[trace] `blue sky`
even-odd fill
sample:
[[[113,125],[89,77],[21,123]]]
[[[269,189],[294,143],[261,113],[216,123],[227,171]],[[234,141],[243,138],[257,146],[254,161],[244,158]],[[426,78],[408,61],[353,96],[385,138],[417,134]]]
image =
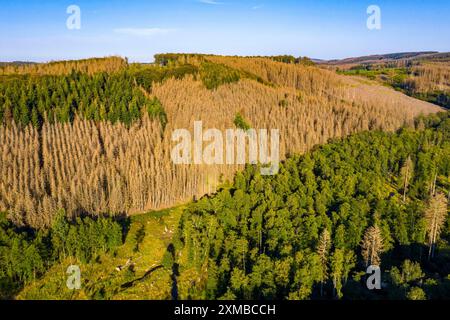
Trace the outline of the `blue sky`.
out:
[[[450,0],[429,1],[425,0],[296,0],[112,0],[108,1],[94,0],[89,1],[81,0],[60,1],[40,0],[0,0],[0,61],[24,60],[43,61],[63,59],[74,59],[97,56],[119,55],[129,57],[131,61],[152,61],[154,54],[164,52],[188,52],[233,55],[266,55],[287,54],[326,59],[356,56],[380,53],[429,50],[450,51]],[[367,7],[374,4],[381,8],[381,30],[370,30],[366,27]],[[67,7],[73,4],[79,6],[81,13],[81,29],[71,31],[66,27]]]

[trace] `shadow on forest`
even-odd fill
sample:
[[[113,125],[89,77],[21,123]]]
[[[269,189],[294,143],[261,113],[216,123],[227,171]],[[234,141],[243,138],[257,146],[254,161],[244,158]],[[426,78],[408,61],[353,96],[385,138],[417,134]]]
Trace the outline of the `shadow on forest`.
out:
[[[121,285],[121,288],[124,289],[132,287],[136,282],[138,282],[142,281],[149,276],[155,271],[164,267],[161,265],[157,265],[159,266],[156,266],[147,271],[142,277],[138,278],[126,283]]]
[[[179,275],[179,264],[175,262],[175,257],[176,257],[174,244],[173,246],[172,242],[167,248],[167,252],[169,253],[173,263],[172,264],[172,271],[171,278],[172,282],[171,295],[172,300],[177,300],[178,298],[178,289],[177,278]]]
[[[399,266],[405,260],[409,260],[420,263],[426,273],[438,273],[445,278],[450,272],[450,249],[446,247],[437,249],[433,258],[429,260],[428,257],[429,248],[425,245],[417,243],[413,243],[408,245],[397,245],[393,250],[383,253],[381,257],[382,267],[384,270],[388,270],[394,266]]]
[[[179,276],[179,267],[178,263],[175,263],[175,247],[171,242],[167,248],[166,253],[168,253],[173,263],[171,263],[171,279],[172,283],[171,290],[171,298],[177,301],[178,295],[177,277]],[[130,288],[138,282],[140,282],[144,280],[157,270],[161,269],[166,267],[163,260],[163,264],[155,266],[150,269],[141,277],[125,283],[120,286],[122,290]]]

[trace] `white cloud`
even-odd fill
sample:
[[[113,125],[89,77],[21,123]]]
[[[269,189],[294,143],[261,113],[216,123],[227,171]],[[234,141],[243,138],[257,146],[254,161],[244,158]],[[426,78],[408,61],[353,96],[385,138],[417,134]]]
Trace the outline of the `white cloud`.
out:
[[[252,10],[258,10],[263,8],[265,6],[262,4],[260,5],[256,5],[252,7]]]
[[[115,31],[113,32],[120,34],[132,36],[147,36],[162,35],[167,34],[170,32],[174,31],[174,29],[154,28],[118,28],[113,30]]]
[[[219,5],[223,4],[223,2],[219,2],[215,0],[196,0],[199,2],[204,4],[215,5]]]

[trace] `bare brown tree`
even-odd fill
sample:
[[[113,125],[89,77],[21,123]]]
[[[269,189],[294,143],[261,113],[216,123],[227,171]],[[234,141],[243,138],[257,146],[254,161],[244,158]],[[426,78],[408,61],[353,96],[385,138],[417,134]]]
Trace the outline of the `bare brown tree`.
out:
[[[328,257],[331,245],[331,240],[330,235],[327,229],[324,229],[320,236],[318,245],[317,250],[317,252],[320,258],[322,267],[321,282],[321,296],[323,296],[323,285],[326,280],[328,276],[327,264],[328,262]]]
[[[383,250],[383,239],[380,228],[376,225],[368,228],[365,233],[363,239],[361,243],[361,253],[366,264],[366,266],[373,265],[379,265],[381,261],[380,255]]]
[[[434,257],[436,244],[438,240],[446,219],[447,215],[447,206],[448,204],[446,196],[443,193],[439,192],[430,199],[428,208],[425,212],[425,218],[427,223],[428,243],[429,247],[429,251],[428,258],[431,259]]]
[[[409,185],[411,179],[413,175],[413,163],[410,156],[409,155],[401,169],[400,175],[403,182],[403,202],[406,202],[406,195]]]

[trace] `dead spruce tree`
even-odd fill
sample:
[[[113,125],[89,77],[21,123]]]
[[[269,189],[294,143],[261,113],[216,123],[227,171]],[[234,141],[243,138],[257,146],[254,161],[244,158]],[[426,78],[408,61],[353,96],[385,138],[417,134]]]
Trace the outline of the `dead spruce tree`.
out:
[[[331,244],[330,234],[329,233],[327,229],[324,229],[320,236],[318,245],[317,250],[318,255],[319,255],[322,268],[321,273],[321,296],[323,296],[323,285],[324,283],[327,279],[328,275],[327,268],[328,256]]]
[[[429,248],[428,260],[434,257],[436,244],[441,232],[446,219],[448,202],[446,196],[442,193],[439,192],[434,196],[430,199],[428,208],[425,212],[425,219],[427,223],[428,242]]]
[[[373,265],[379,265],[381,261],[380,254],[383,250],[383,239],[380,228],[376,225],[368,228],[365,233],[362,241],[361,246],[362,251],[361,252],[366,265],[366,266]]]
[[[407,201],[406,200],[406,195],[410,182],[411,179],[413,175],[413,163],[410,156],[408,156],[402,168],[400,173],[403,183],[403,202]]]

